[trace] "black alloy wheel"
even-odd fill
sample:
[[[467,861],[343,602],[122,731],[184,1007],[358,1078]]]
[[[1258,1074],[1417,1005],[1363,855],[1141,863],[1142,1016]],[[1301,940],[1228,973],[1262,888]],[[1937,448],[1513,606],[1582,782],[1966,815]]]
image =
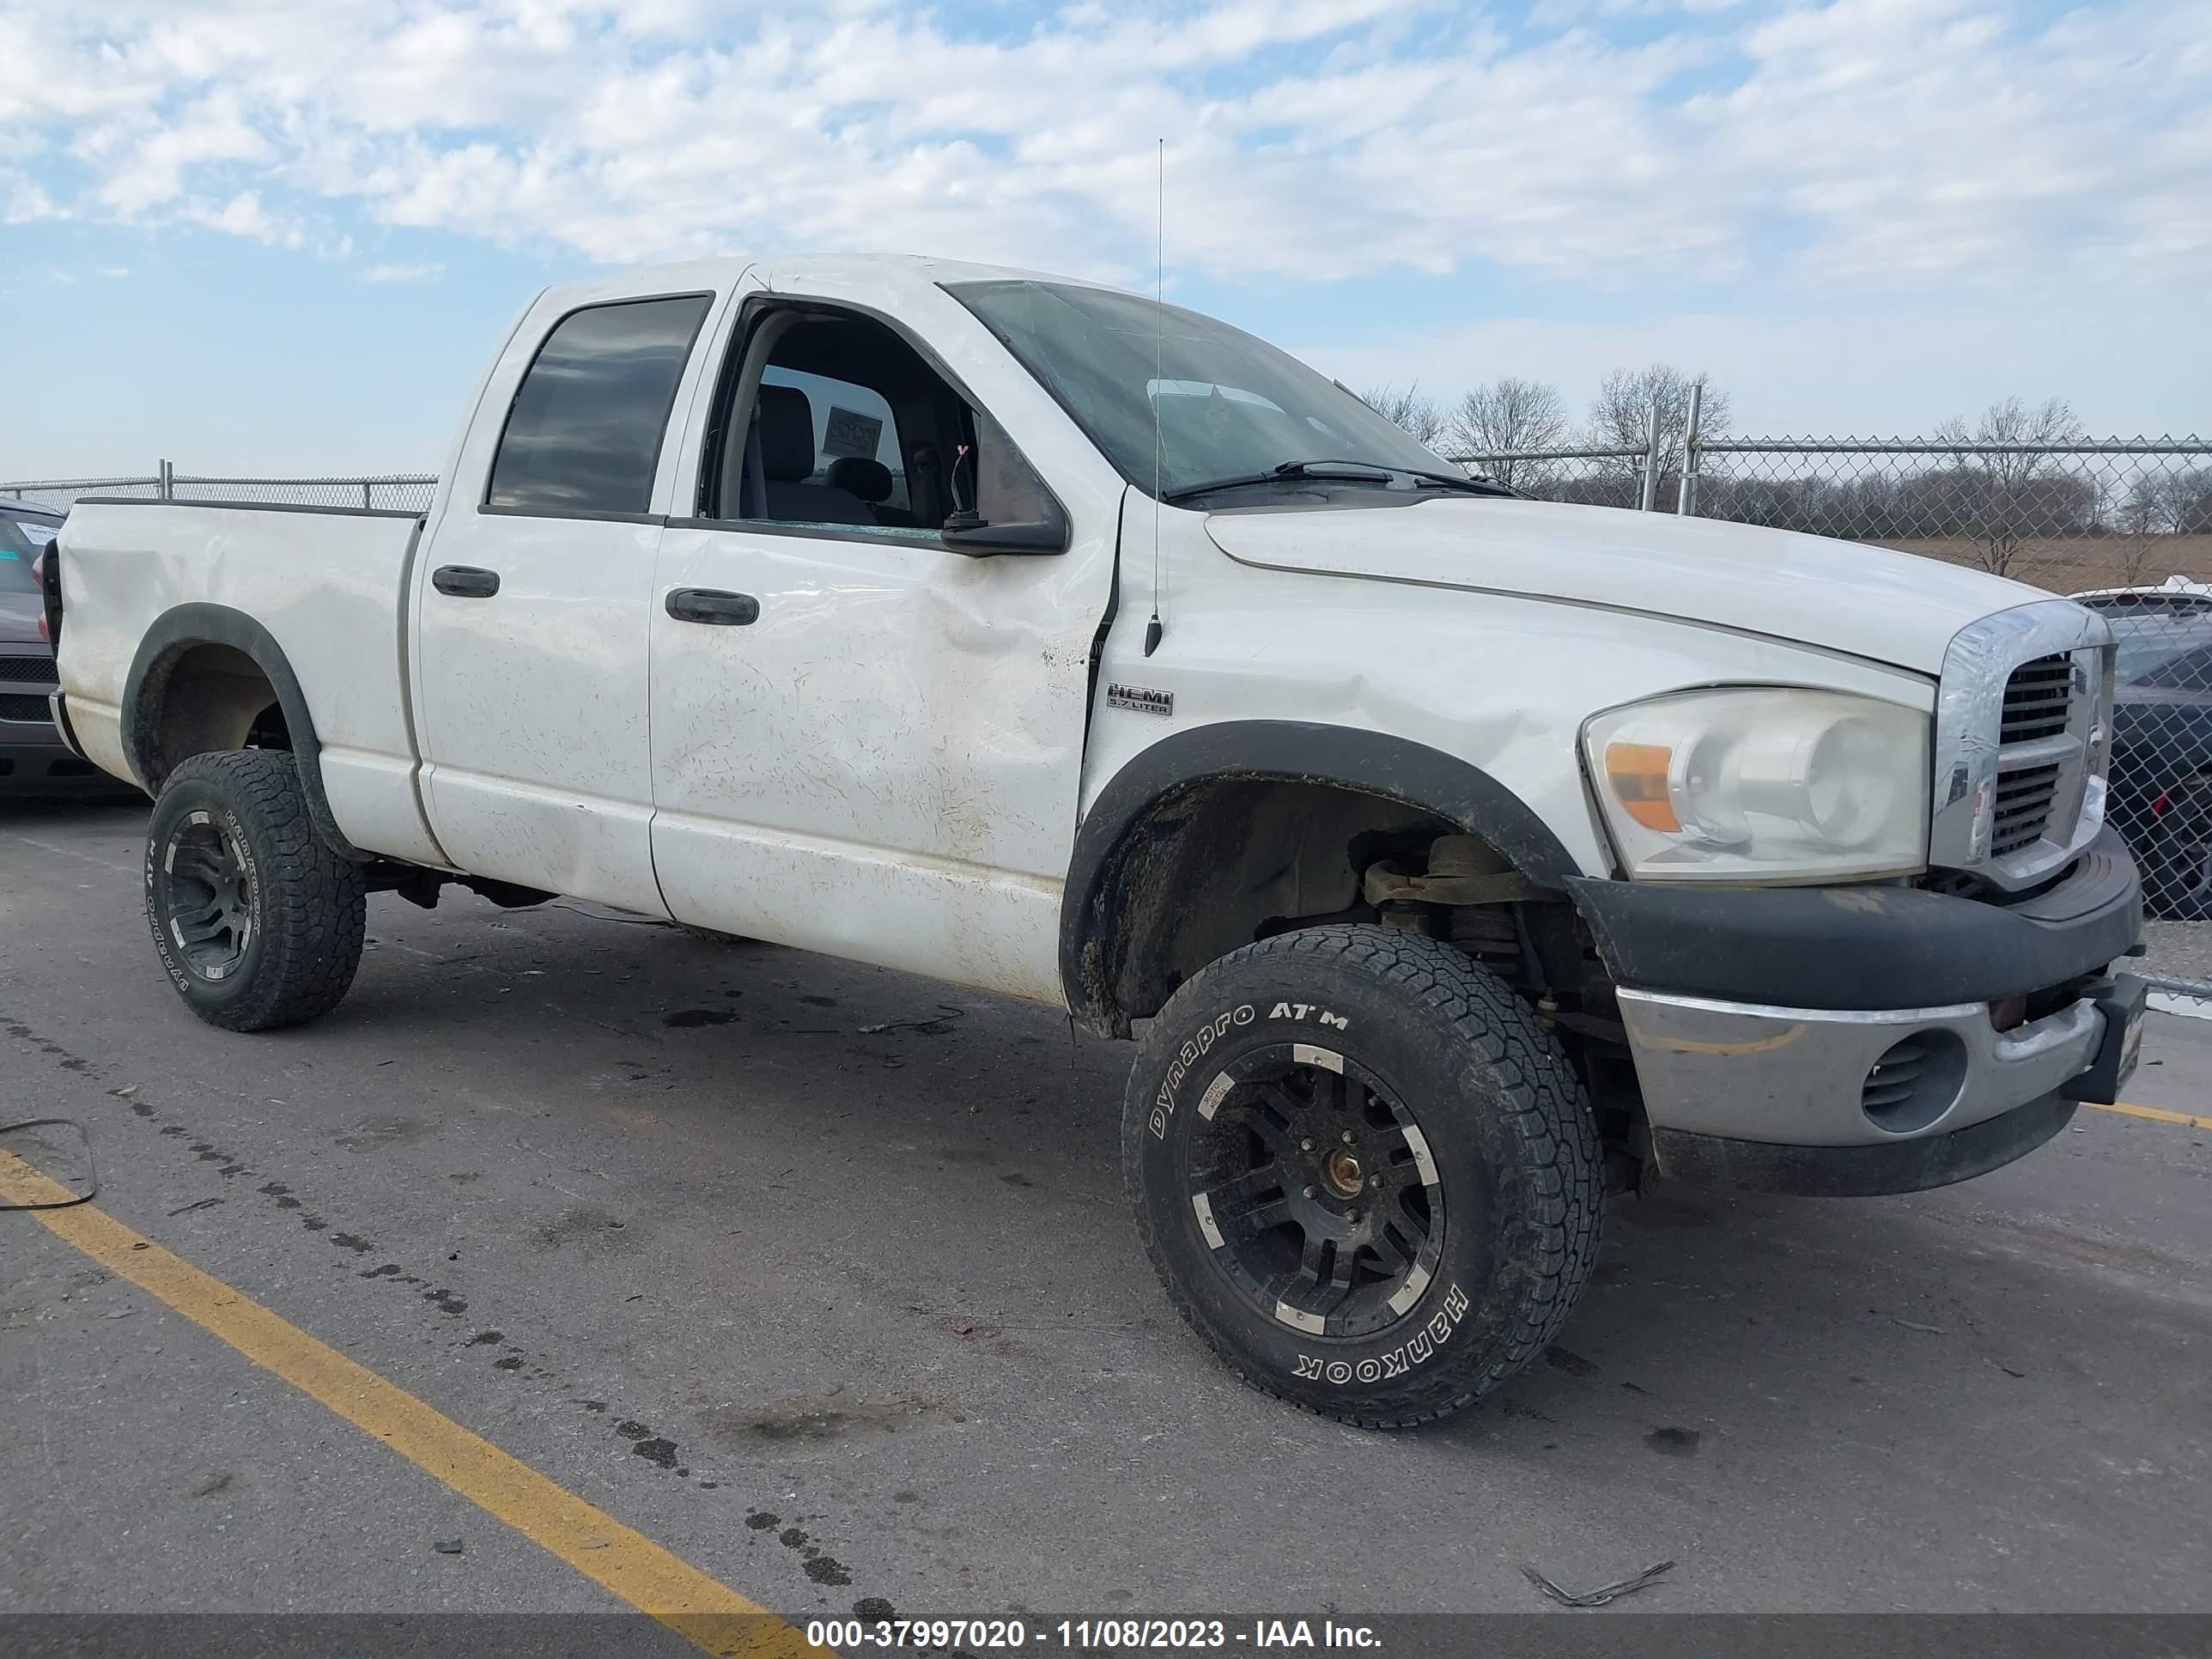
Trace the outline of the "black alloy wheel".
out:
[[[315,829],[295,755],[282,750],[250,749],[208,752],[183,760],[164,781],[149,820],[144,869],[146,910],[156,951],[174,988],[198,1018],[233,1031],[262,1030],[317,1018],[342,1000],[360,963],[365,935],[366,882],[362,866],[338,853]]]
[[[254,932],[254,879],[234,835],[207,810],[187,813],[173,830],[161,854],[161,874],[157,884],[162,921],[180,957],[195,975],[210,982],[228,980],[245,961]]]
[[[1172,1302],[1221,1358],[1255,1388],[1310,1409],[1368,1427],[1404,1427],[1450,1414],[1495,1387],[1541,1352],[1567,1317],[1594,1265],[1602,1214],[1601,1163],[1595,1120],[1583,1085],[1555,1035],[1507,984],[1446,941],[1371,925],[1327,925],[1271,937],[1228,953],[1191,975],[1153,1018],[1140,1042],[1123,1109],[1124,1170],[1141,1237]]]
[[[1435,1275],[1446,1225],[1443,1195],[1426,1139],[1407,1107],[1359,1063],[1316,1044],[1281,1043],[1245,1053],[1216,1075],[1197,1108],[1206,1125],[1189,1139],[1188,1184],[1199,1224],[1223,1238],[1220,1261],[1257,1311],[1310,1334],[1343,1337],[1377,1334],[1408,1313]]]

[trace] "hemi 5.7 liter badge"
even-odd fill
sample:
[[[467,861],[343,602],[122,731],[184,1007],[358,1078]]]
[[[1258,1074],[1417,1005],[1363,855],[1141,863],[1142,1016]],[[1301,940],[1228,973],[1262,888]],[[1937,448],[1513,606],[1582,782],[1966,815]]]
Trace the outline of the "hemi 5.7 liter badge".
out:
[[[1111,707],[1171,717],[1174,708],[1174,693],[1168,691],[1129,686],[1109,683],[1107,690],[1107,700]]]

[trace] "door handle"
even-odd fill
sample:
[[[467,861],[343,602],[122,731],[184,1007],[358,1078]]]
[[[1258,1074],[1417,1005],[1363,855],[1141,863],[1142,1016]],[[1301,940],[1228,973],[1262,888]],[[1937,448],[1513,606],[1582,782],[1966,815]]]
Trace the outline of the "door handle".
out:
[[[756,597],[747,594],[703,588],[678,588],[668,592],[664,605],[668,615],[678,620],[714,625],[748,625],[757,620],[760,606]]]
[[[439,592],[450,596],[466,598],[487,598],[496,594],[501,586],[501,579],[497,572],[479,568],[465,566],[445,566],[434,569],[432,575],[433,586]]]

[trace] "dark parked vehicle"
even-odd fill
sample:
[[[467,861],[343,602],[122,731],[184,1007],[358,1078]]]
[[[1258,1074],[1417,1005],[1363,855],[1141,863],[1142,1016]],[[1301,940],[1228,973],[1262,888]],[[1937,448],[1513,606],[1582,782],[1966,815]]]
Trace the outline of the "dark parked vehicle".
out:
[[[2109,816],[2135,850],[2150,914],[2170,920],[2212,920],[2212,612],[2191,607],[2171,606],[2109,615],[2118,641],[2114,729]]]
[[[43,603],[32,566],[63,523],[63,516],[16,501],[0,501],[0,795],[118,793],[117,782],[70,751],[56,730],[47,697],[57,687],[53,653],[40,630]]]

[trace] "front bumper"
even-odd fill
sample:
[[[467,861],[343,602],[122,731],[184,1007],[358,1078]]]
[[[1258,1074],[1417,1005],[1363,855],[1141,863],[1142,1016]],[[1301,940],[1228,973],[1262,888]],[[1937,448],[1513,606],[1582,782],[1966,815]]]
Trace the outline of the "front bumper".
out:
[[[2020,1157],[2064,1127],[2081,1100],[2111,1102],[2135,1058],[2128,1046],[2140,1026],[2143,981],[2123,975],[2092,982],[2085,994],[2037,1020],[2000,1032],[1986,1004],[1856,1013],[1757,1006],[1624,990],[1620,995],[1661,1173],[1674,1179],[1759,1190],[1839,1194],[1904,1192],[1960,1181]]]
[[[1801,1196],[1876,1196],[1918,1191],[1959,1182],[2013,1162],[2059,1133],[2075,1116],[2077,1103],[2053,1096],[2025,1104],[1981,1123],[1946,1133],[1923,1135],[1880,1146],[1802,1146],[1741,1140],[1662,1129],[1653,1130],[1652,1148],[1658,1167],[1668,1178],[1692,1184]]]
[[[1576,878],[1567,884],[1616,984],[1726,1000],[1824,1010],[1935,1006],[2035,993],[2098,971],[2133,948],[2142,937],[2142,890],[2133,859],[2118,830],[2107,825],[2060,881],[2027,898],[2003,905],[1900,886],[1719,888]]]
[[[2140,885],[2124,846],[2107,830],[2053,887],[2008,908],[1905,888],[1633,891],[1625,884],[1577,884],[1576,894],[1613,976],[1660,1171],[1673,1177],[1768,1190],[1849,1193],[1906,1191],[1963,1179],[2020,1156],[2063,1127],[2079,1100],[2111,1098],[2130,1063],[2143,996],[2140,980],[2101,975],[2140,937]],[[1991,1003],[2026,994],[2039,1017],[2000,1031]]]

